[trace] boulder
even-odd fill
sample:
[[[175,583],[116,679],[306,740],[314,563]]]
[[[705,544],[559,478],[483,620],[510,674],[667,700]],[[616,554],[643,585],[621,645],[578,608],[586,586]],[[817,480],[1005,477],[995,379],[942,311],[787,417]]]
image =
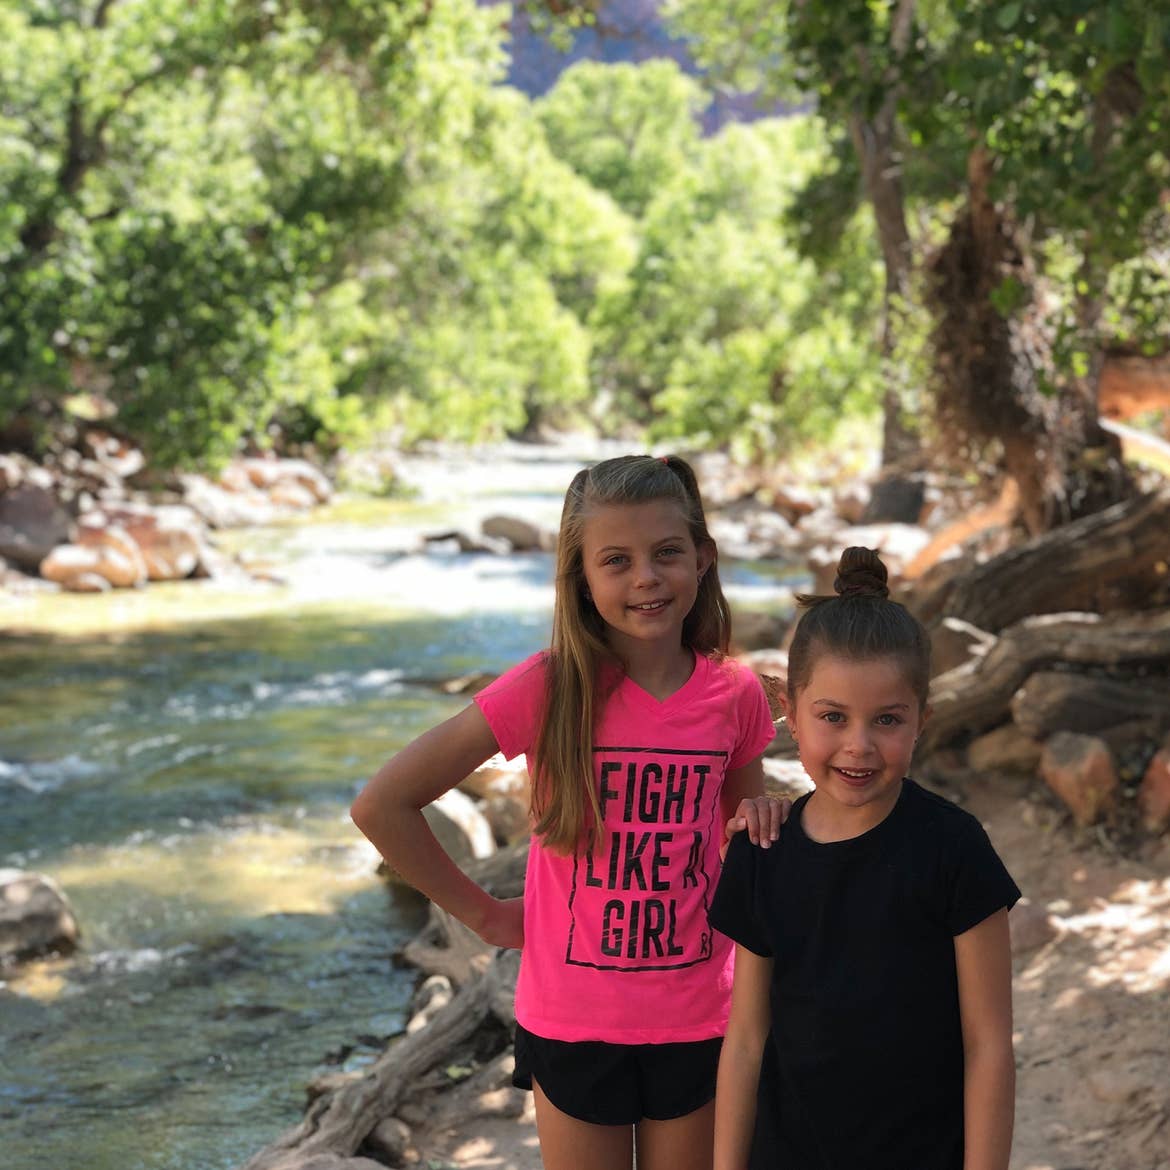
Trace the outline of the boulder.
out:
[[[788,620],[782,616],[758,611],[739,610],[733,615],[732,630],[733,654],[738,654],[745,651],[770,650],[780,646],[784,638],[788,625]]]
[[[1170,736],[1168,736],[1148,764],[1138,789],[1137,801],[1144,827],[1153,832],[1160,833],[1170,827]]]
[[[488,857],[495,852],[495,841],[490,825],[472,800],[457,789],[451,789],[423,809],[424,816],[444,849],[457,863]]]
[[[35,572],[54,548],[67,542],[69,538],[71,519],[50,488],[36,482],[30,472],[17,486],[0,495],[0,555],[26,571]]]
[[[539,526],[523,519],[504,515],[493,515],[485,518],[481,524],[482,533],[487,537],[506,540],[514,551],[521,552],[545,550],[549,547],[548,537]]]
[[[978,737],[967,747],[967,762],[973,770],[983,773],[994,772],[1033,773],[1037,770],[1042,752],[1041,745],[1025,734],[1013,723],[1007,723]]]
[[[884,477],[872,485],[870,497],[861,522],[868,525],[890,523],[909,525],[918,525],[921,521],[925,498],[925,481],[923,477],[893,474]]]
[[[47,876],[13,869],[0,869],[0,962],[19,960],[53,952],[66,953],[73,950],[78,943],[80,932],[74,913],[60,888]]]
[[[125,529],[118,525],[108,523],[102,512],[92,512],[81,517],[78,523],[75,541],[80,546],[96,550],[100,556],[96,571],[117,588],[141,587],[147,581],[147,567],[141,550]]]
[[[111,583],[100,573],[101,554],[98,549],[71,544],[64,544],[52,549],[39,566],[39,573],[45,579],[59,585],[64,589],[74,592],[103,592],[112,588]]]
[[[126,531],[141,551],[149,581],[178,580],[193,576],[200,564],[204,542],[204,531],[201,519],[191,508],[179,505],[152,506],[124,503],[102,509],[110,523],[118,525]]]
[[[1040,772],[1047,784],[1070,810],[1076,823],[1082,827],[1095,824],[1114,808],[1120,783],[1112,756],[1106,743],[1098,737],[1060,730],[1045,741],[1040,762]]]

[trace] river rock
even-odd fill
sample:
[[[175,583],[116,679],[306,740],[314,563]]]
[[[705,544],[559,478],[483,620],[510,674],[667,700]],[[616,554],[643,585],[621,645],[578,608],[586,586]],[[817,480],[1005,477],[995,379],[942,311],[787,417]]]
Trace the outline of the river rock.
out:
[[[458,863],[487,857],[496,851],[495,841],[490,825],[472,800],[457,789],[452,789],[424,808],[423,812],[431,829],[447,853]]]
[[[458,784],[460,790],[475,798],[484,799],[493,794],[527,794],[529,786],[527,767],[523,756],[508,761],[501,753],[496,753]]]
[[[46,953],[71,951],[76,947],[80,932],[75,916],[63,893],[53,880],[40,874],[11,869],[0,869],[0,962],[23,959]]]
[[[555,546],[555,537],[544,531],[534,523],[515,517],[503,515],[493,515],[485,518],[481,524],[482,534],[487,537],[506,540],[513,551],[522,552],[548,550]]]
[[[92,512],[80,517],[77,527],[76,543],[81,546],[96,549],[99,554],[99,564],[96,570],[117,588],[141,587],[147,580],[147,566],[140,548],[125,529],[118,525],[108,523],[102,512]]]
[[[30,471],[16,487],[0,495],[0,555],[26,571],[35,572],[54,548],[69,541],[71,517],[60,505],[53,491],[34,481]]]
[[[287,1156],[281,1159],[273,1170],[386,1170],[384,1164],[365,1157],[357,1156],[345,1156],[333,1153],[304,1153],[290,1152]]]
[[[204,531],[201,519],[191,508],[179,505],[154,506],[123,503],[103,509],[110,524],[122,527],[141,550],[148,577],[151,581],[184,579],[193,575],[200,564],[204,541]]]
[[[64,544],[52,549],[39,566],[40,576],[72,592],[103,592],[112,589],[112,584],[100,573],[101,555],[99,549],[70,544]]]
[[[235,468],[235,479],[229,474],[233,469],[228,467],[221,475],[220,484],[215,484],[199,474],[185,474],[180,477],[184,502],[212,528],[220,529],[269,524],[276,518],[277,510],[266,494],[253,488],[243,469]]]
[[[791,484],[786,484],[772,487],[770,494],[772,507],[791,524],[795,525],[805,516],[809,515],[821,506],[825,506],[827,502],[823,492],[819,494],[806,488]]]
[[[780,647],[786,632],[788,623],[786,618],[774,614],[748,610],[739,610],[734,615],[732,625],[732,639],[733,653],[737,655],[745,651],[768,650]]]

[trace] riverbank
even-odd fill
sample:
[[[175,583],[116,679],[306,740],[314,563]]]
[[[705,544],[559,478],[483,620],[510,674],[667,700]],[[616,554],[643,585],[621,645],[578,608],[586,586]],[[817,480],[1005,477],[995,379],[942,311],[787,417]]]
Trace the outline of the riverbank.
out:
[[[548,553],[462,555],[458,540],[426,543],[439,530],[476,534],[487,515],[512,512],[554,529],[565,485],[582,463],[623,449],[611,444],[513,445],[477,451],[436,450],[402,460],[408,499],[337,499],[305,517],[223,535],[231,553],[264,570],[245,585],[194,580],[86,596],[60,594],[2,603],[0,625],[11,630],[2,691],[6,814],[0,854],[54,874],[77,898],[86,937],[76,960],[40,965],[0,992],[9,1022],[0,1038],[17,1073],[0,1092],[0,1121],[16,1127],[16,1153],[75,1149],[85,1133],[95,1170],[158,1170],[143,1152],[143,1133],[173,1170],[228,1170],[299,1114],[307,1081],[368,1063],[407,1019],[415,977],[389,961],[418,923],[418,904],[385,894],[343,813],[359,783],[391,751],[462,702],[434,691],[433,679],[506,666],[544,642],[552,591]],[[1170,965],[1166,844],[1152,840],[1133,858],[1120,858],[1099,829],[1078,830],[1037,775],[1023,780],[971,775],[947,787],[981,817],[1032,903],[1015,961],[1021,1116],[1012,1170],[1170,1170],[1158,1157],[1168,1136],[1164,1031]],[[860,479],[834,492],[781,492],[778,470],[763,503],[725,467],[704,471],[734,611],[787,611],[791,587],[805,588],[824,558],[808,551],[873,540]],[[485,1101],[444,1095],[449,1108],[422,1111],[410,1140],[437,1167],[534,1170],[540,1163],[528,1099],[492,1089]],[[891,525],[881,538],[926,540],[909,525]]]

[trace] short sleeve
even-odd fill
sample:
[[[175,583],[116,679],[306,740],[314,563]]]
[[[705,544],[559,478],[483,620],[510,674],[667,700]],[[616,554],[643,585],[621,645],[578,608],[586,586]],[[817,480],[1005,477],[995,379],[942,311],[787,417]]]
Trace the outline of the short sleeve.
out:
[[[713,900],[708,913],[709,923],[717,930],[754,953],[764,957],[772,957],[772,947],[759,912],[760,900],[758,895],[760,872],[766,853],[757,846],[753,846],[746,832],[736,833],[730,843]]]
[[[1020,897],[1021,892],[993,847],[983,826],[971,815],[961,817],[959,830],[949,844],[950,896],[946,912],[949,931],[954,936],[964,933],[1002,908],[1011,908]]]
[[[474,700],[486,719],[504,756],[510,760],[531,750],[534,745],[545,693],[546,652],[539,652],[513,667],[475,695]]]
[[[739,735],[728,765],[730,771],[744,766],[759,756],[775,735],[775,726],[763,684],[755,673],[745,668],[740,668],[742,672],[738,704],[739,722]]]

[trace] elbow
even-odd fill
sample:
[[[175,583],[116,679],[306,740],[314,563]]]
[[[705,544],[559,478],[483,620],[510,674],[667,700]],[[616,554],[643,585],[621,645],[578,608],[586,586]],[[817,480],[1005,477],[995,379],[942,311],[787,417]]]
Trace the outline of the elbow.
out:
[[[362,833],[368,837],[373,829],[376,817],[376,802],[371,798],[367,788],[357,795],[350,808],[349,814],[353,823]]]
[[[1002,1091],[1014,1094],[1016,1071],[1014,1046],[1010,1037],[967,1046],[964,1060],[967,1078],[985,1078],[999,1086]]]

